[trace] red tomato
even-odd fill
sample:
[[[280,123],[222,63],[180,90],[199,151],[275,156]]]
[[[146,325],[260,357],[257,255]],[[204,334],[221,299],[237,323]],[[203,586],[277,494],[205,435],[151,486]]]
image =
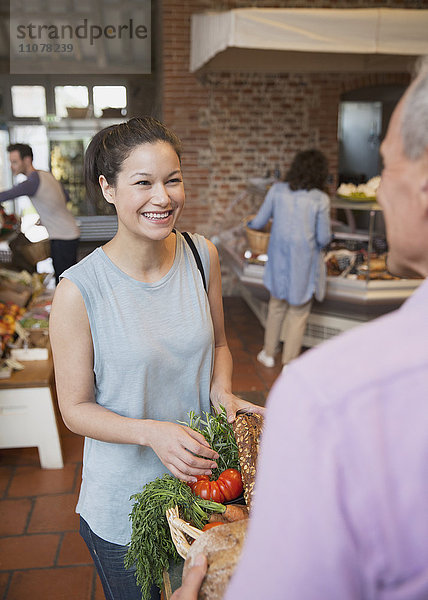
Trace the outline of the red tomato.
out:
[[[199,481],[204,480],[209,481],[209,476],[205,475],[202,475],[197,478],[197,481],[193,482],[187,482],[187,484],[192,490],[193,492],[195,486]]]
[[[217,526],[225,524],[222,522],[210,522],[212,523],[208,523],[203,527],[202,531],[206,531],[212,528]]]
[[[237,470],[232,468],[226,470],[221,473],[217,481],[218,484],[224,496],[226,501],[232,500],[238,497],[242,493],[243,489],[242,478],[240,472]]]
[[[235,469],[227,469],[220,474],[218,480],[214,481],[210,481],[208,476],[204,475],[199,477],[196,483],[189,484],[195,494],[203,499],[221,503],[235,499],[241,494],[243,490],[241,474]]]
[[[193,489],[194,494],[205,500],[209,500],[211,495],[211,483],[208,478],[208,482],[206,479],[198,479],[198,481],[194,484]]]

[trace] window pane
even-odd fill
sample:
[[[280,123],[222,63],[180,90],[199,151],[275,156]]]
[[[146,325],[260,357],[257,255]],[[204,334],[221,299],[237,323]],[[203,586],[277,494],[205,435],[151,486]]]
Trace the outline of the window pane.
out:
[[[126,86],[94,86],[93,90],[94,110],[94,116],[98,117],[105,116],[120,116],[126,114],[126,111],[122,111],[119,109],[125,109],[127,104],[126,90]],[[117,109],[116,115],[112,111],[104,110],[110,108]]]
[[[55,96],[56,114],[60,117],[67,117],[68,113],[67,108],[84,108],[88,107],[89,101],[88,88],[85,86],[55,86]]]
[[[15,117],[42,117],[46,116],[46,103],[45,88],[42,86],[12,86],[11,90],[12,96],[12,101],[13,113]]]

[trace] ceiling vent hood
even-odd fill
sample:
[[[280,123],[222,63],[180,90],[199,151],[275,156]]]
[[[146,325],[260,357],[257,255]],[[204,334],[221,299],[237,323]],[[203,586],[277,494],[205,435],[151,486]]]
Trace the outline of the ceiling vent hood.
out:
[[[190,70],[250,72],[311,72],[376,71],[381,72],[411,70],[417,57],[428,53],[428,9],[391,9],[387,8],[361,9],[320,9],[244,8],[223,12],[210,12],[192,15],[191,32],[191,53]]]

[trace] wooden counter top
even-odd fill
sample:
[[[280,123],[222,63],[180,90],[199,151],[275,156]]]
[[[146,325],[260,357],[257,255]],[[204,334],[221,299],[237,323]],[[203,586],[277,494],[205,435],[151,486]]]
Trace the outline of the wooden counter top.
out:
[[[53,365],[52,358],[50,357],[46,360],[28,361],[22,362],[24,369],[20,371],[13,371],[13,372],[10,378],[0,379],[0,390],[5,389],[44,387],[48,387],[53,380]]]

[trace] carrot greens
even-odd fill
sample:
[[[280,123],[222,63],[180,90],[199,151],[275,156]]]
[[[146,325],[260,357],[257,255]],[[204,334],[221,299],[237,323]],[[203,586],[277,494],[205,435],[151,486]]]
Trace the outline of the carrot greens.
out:
[[[161,589],[163,570],[168,568],[171,561],[177,562],[181,560],[172,541],[166,515],[166,510],[178,505],[182,518],[186,521],[201,529],[208,521],[212,512],[220,513],[224,512],[225,506],[214,502],[203,500],[195,496],[187,484],[171,475],[165,474],[144,486],[141,493],[134,494],[131,498],[134,502],[130,517],[132,524],[132,530],[131,539],[125,559],[125,568],[135,567],[137,584],[142,588],[142,600],[149,600],[151,584],[155,584]]]

